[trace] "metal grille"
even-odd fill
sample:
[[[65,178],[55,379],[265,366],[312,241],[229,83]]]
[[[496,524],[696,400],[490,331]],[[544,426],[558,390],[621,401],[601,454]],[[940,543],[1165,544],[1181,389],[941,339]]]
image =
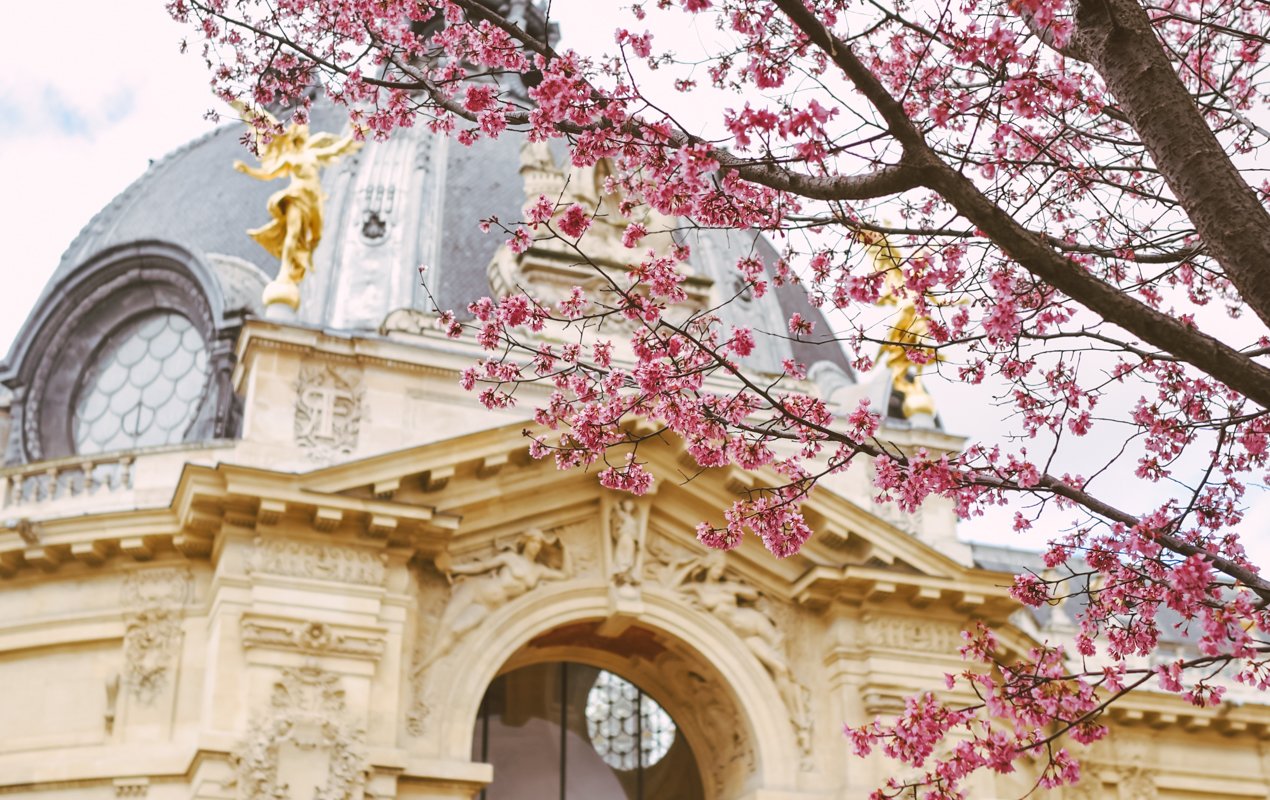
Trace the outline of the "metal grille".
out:
[[[585,712],[589,737],[596,751],[607,764],[618,770],[631,770],[641,766],[647,767],[657,763],[666,755],[674,741],[676,726],[668,713],[633,684],[610,672],[601,671],[587,696]]]

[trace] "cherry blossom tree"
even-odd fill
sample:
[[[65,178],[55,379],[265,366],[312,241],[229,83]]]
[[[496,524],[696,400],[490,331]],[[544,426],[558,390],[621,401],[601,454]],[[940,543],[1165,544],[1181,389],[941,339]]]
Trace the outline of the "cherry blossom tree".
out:
[[[1008,505],[1019,530],[1043,526],[1050,536],[1044,575],[1019,575],[1012,592],[1029,607],[1082,596],[1074,648],[1047,644],[1008,656],[987,628],[966,632],[967,669],[948,683],[980,699],[960,706],[932,694],[911,699],[900,717],[847,730],[857,753],[880,748],[919,777],[880,788],[875,796],[961,797],[964,776],[981,769],[1011,772],[1021,758],[1041,757],[1043,787],[1075,782],[1080,771],[1064,740],[1088,743],[1105,736],[1104,710],[1141,685],[1181,694],[1197,706],[1219,703],[1230,679],[1264,690],[1270,685],[1270,586],[1237,539],[1247,486],[1265,481],[1270,440],[1270,223],[1265,116],[1270,12],[1263,0],[656,0],[632,6],[606,57],[584,57],[556,39],[548,10],[521,0],[170,0],[172,14],[197,26],[222,98],[271,105],[321,85],[367,137],[422,123],[465,142],[514,134],[565,145],[575,166],[611,164],[607,188],[624,198],[614,207],[587,207],[544,196],[526,206],[524,219],[486,221],[518,253],[548,241],[594,269],[606,288],[549,302],[519,291],[438,316],[451,336],[473,335],[489,354],[463,376],[487,407],[510,407],[526,384],[544,385],[532,450],[565,468],[594,467],[603,485],[642,494],[652,483],[638,450],[651,437],[679,436],[701,468],[735,465],[772,477],[697,530],[705,545],[727,549],[756,534],[777,558],[791,555],[813,534],[798,508],[818,482],[871,458],[879,497],[911,512],[933,495],[951,500],[963,518]],[[805,366],[788,360],[781,375],[760,374],[745,363],[762,336],[847,348],[859,369],[869,369],[880,347],[908,364],[981,385],[1012,410],[1012,440],[938,455],[889,442],[881,408],[837,408],[807,389]],[[784,249],[774,264],[749,256],[735,264],[745,291],[760,299],[780,286],[799,286],[831,322],[827,331],[796,314],[780,332],[722,325],[716,308],[682,312],[688,244],[650,250],[643,208],[679,226],[760,230]],[[628,266],[616,273],[587,257],[587,231],[606,215],[624,216]],[[1168,615],[1197,645],[1192,656],[1149,667]],[[659,44],[687,23],[708,32],[702,54],[678,54]],[[881,299],[905,306],[904,324],[882,322],[870,310]],[[1105,458],[1089,441],[1118,443]],[[615,320],[630,334],[608,337]]]

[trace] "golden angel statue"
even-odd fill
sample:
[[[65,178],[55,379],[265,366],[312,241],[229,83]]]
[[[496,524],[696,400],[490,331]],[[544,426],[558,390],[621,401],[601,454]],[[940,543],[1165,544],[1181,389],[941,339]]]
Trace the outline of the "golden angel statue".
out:
[[[323,194],[320,183],[320,170],[340,157],[357,151],[362,145],[351,136],[341,138],[329,133],[309,134],[308,125],[293,123],[266,143],[257,128],[256,136],[261,166],[257,168],[239,161],[234,164],[235,169],[259,180],[268,181],[283,177],[292,179],[288,186],[274,193],[268,200],[268,210],[272,219],[267,225],[246,232],[281,262],[279,274],[263,291],[264,306],[280,302],[297,311],[300,303],[299,283],[312,268],[313,253],[321,240]],[[233,105],[253,127],[258,120],[265,120],[277,129],[278,121],[267,112],[237,103]]]
[[[910,292],[903,292],[902,258],[883,234],[859,229],[856,236],[868,248],[878,272],[883,273],[884,286],[877,301],[879,305],[892,305],[897,307],[897,314],[879,351],[878,360],[884,362],[891,373],[893,390],[904,395],[902,410],[905,419],[920,414],[935,415],[934,399],[926,390],[922,382],[925,363],[915,362],[910,355],[910,351],[930,351],[929,342],[930,321],[928,317],[918,312],[917,305]],[[939,358],[932,352],[932,359]]]

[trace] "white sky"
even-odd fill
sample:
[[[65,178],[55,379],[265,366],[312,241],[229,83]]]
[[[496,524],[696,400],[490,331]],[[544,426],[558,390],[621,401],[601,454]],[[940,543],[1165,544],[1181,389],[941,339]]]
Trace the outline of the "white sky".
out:
[[[0,238],[5,244],[1,263],[4,290],[0,292],[0,351],[5,353],[65,248],[92,216],[145,171],[148,163],[212,127],[202,116],[213,103],[202,62],[196,56],[178,54],[183,28],[168,17],[160,0],[118,0],[111,2],[68,0],[55,5],[56,35],[50,35],[50,7],[35,3],[8,3],[0,30],[0,181],[7,189],[0,194]]]
[[[169,19],[160,0],[118,0],[110,3],[66,0],[56,7],[61,24],[56,37],[48,36],[48,12],[34,3],[11,4],[0,27],[0,181],[8,189],[0,194],[0,235],[5,243],[0,296],[0,351],[5,354],[64,250],[92,215],[143,173],[149,163],[211,128],[203,114],[216,103],[207,88],[206,69],[197,55],[179,53],[179,43],[187,30]],[[973,387],[945,384],[934,387],[947,427],[954,432],[989,438],[1002,426],[999,410],[988,407]],[[605,49],[612,41],[612,24],[597,20],[586,0],[556,0],[554,7],[567,40]],[[1249,545],[1270,561],[1270,493],[1260,492],[1244,529]],[[1012,512],[963,526],[963,534],[1017,546],[1039,547],[1040,540],[1024,541],[1004,530]],[[594,34],[576,38],[579,18],[586,18]],[[698,34],[680,28],[675,35],[684,39],[681,50]]]

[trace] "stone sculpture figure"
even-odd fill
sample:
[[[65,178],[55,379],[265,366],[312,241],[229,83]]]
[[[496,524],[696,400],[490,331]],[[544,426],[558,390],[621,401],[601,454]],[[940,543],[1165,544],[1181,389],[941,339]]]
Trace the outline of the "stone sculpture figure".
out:
[[[610,573],[614,582],[619,585],[634,585],[639,584],[638,559],[642,544],[642,533],[637,506],[631,498],[624,498],[614,507],[611,522],[613,553]]]
[[[804,757],[809,756],[811,747],[811,719],[809,691],[793,677],[785,651],[783,635],[772,618],[755,605],[760,599],[760,593],[750,585],[726,577],[724,570],[725,555],[717,550],[691,560],[679,566],[677,585],[683,594],[719,619],[743,640],[746,646],[770,674],[790,714]]]
[[[557,540],[550,540],[540,529],[532,528],[519,537],[514,547],[466,564],[452,565],[445,553],[437,558],[437,566],[453,585],[453,591],[438,626],[439,634],[432,652],[421,666],[420,670],[446,654],[461,637],[478,626],[497,609],[532,590],[545,581],[567,579],[571,573],[568,553]],[[552,552],[559,552],[560,566],[549,565],[548,560]]]
[[[257,128],[257,142],[261,166],[257,168],[236,160],[234,168],[258,180],[269,181],[284,177],[290,177],[290,184],[272,195],[268,201],[268,210],[272,219],[267,225],[247,231],[249,235],[281,262],[279,274],[264,290],[262,299],[266,308],[275,303],[285,304],[298,311],[300,300],[299,283],[312,268],[312,258],[322,236],[322,207],[323,195],[320,183],[320,169],[341,157],[359,150],[362,144],[351,137],[341,138],[329,133],[309,134],[308,125],[293,123],[266,143]],[[262,119],[277,129],[278,121],[266,112],[239,105],[235,106],[255,128]]]

